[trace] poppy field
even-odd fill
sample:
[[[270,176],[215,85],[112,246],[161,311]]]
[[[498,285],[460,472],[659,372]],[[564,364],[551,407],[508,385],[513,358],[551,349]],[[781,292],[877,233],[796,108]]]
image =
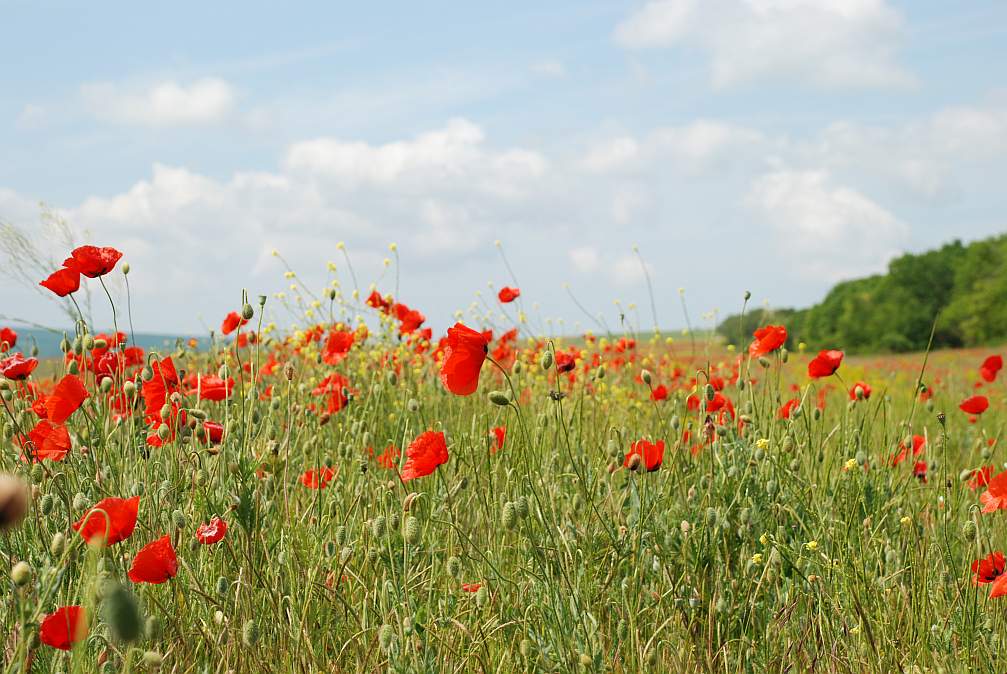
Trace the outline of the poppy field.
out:
[[[163,353],[134,346],[129,295],[109,291],[106,278],[130,275],[127,251],[83,245],[39,284],[71,304],[86,283],[113,306],[112,331],[79,320],[65,334],[62,359],[41,362],[12,327],[0,326],[0,391],[4,450],[0,462],[0,558],[6,579],[0,620],[3,672],[577,672],[1002,671],[1007,663],[1007,512],[1007,473],[999,444],[1007,415],[1002,358],[994,348],[851,357],[840,343],[812,351],[771,322],[731,340],[634,328],[548,338],[529,323],[517,278],[493,294],[492,307],[456,316],[444,334],[432,330],[416,299],[338,279],[313,292],[288,268],[289,291],[270,296],[241,296],[205,345],[183,339]],[[297,324],[278,328],[279,309]]]

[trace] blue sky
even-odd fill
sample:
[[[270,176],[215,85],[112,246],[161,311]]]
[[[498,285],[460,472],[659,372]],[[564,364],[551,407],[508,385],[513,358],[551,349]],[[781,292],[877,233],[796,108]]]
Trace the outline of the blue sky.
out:
[[[1007,231],[1002,177],[1007,166],[1007,5],[997,2],[899,2],[880,0],[583,0],[545,3],[180,3],[138,10],[126,3],[3,3],[5,33],[0,52],[0,219],[44,236],[37,202],[48,203],[90,242],[121,248],[131,263],[137,329],[195,331],[237,306],[243,286],[255,294],[284,290],[283,269],[268,252],[278,248],[315,290],[327,282],[326,262],[336,261],[345,288],[349,283],[336,243],[345,241],[363,286],[380,277],[389,242],[399,243],[402,300],[423,310],[439,330],[489,289],[511,282],[493,241],[500,240],[521,283],[527,310],[569,331],[588,323],[563,290],[566,283],[590,311],[617,323],[616,300],[648,306],[644,276],[632,246],[638,245],[655,284],[661,324],[681,326],[677,289],[684,286],[692,315],[735,311],[746,288],[759,303],[800,306],[815,302],[835,281],[881,270],[892,255]],[[0,314],[56,325],[60,312],[29,289],[6,282]],[[378,287],[390,293],[394,282],[385,274]]]

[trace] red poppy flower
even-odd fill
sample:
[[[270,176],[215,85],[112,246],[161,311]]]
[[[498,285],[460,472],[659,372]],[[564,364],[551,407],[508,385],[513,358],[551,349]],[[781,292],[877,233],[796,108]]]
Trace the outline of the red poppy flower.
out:
[[[63,377],[45,401],[45,405],[49,421],[58,424],[62,424],[82,405],[84,400],[90,396],[80,379],[74,375],[70,374]]]
[[[103,499],[90,508],[79,521],[73,524],[73,529],[79,533],[88,543],[103,543],[110,546],[129,538],[134,530],[138,513],[139,495],[128,499],[113,497]]]
[[[995,512],[996,510],[1003,509],[1007,510],[1007,471],[1003,471],[990,479],[987,487],[987,491],[980,495],[980,501],[983,505],[982,512],[987,513]]]
[[[449,458],[444,432],[425,431],[412,442],[406,450],[407,460],[402,470],[401,477],[403,482],[429,475],[435,471],[438,466],[447,462]]]
[[[749,354],[753,357],[758,357],[772,352],[780,348],[785,344],[788,334],[786,328],[781,325],[767,325],[756,330],[752,335],[756,338],[751,344],[749,348]]]
[[[60,461],[64,459],[71,447],[71,441],[66,427],[43,419],[38,422],[28,436],[34,447],[33,459],[36,463],[45,460]]]
[[[238,328],[248,323],[247,320],[243,319],[238,313],[232,311],[226,316],[221,325],[221,331],[223,335],[228,335],[233,332]]]
[[[813,378],[821,378],[831,376],[839,367],[843,359],[844,353],[838,350],[823,350],[811,361],[809,362],[808,371],[809,376]]]
[[[323,352],[323,362],[329,365],[336,365],[344,359],[350,350],[354,343],[355,339],[354,333],[346,330],[336,330],[329,333]]]
[[[47,278],[39,283],[41,286],[45,287],[60,297],[64,297],[80,289],[80,273],[74,269],[63,268],[54,272]]]
[[[399,449],[393,445],[389,444],[376,458],[377,462],[381,467],[391,470],[397,468],[399,458],[401,454]]]
[[[409,334],[415,331],[425,322],[426,318],[422,313],[417,310],[411,309],[406,305],[401,303],[396,303],[393,308],[397,319],[400,323],[400,333],[404,335]]]
[[[128,576],[132,582],[139,583],[162,584],[177,574],[178,564],[176,554],[169,535],[164,536],[144,546],[137,554],[128,572]]]
[[[661,384],[654,388],[651,392],[650,398],[654,401],[662,401],[667,400],[668,396],[668,390],[665,385]]]
[[[662,439],[656,443],[652,443],[646,440],[641,439],[631,445],[631,451],[625,455],[624,462],[624,467],[629,467],[632,457],[636,455],[640,456],[648,472],[652,472],[658,470],[662,465],[665,448],[665,443]]]
[[[205,421],[203,424],[207,439],[212,444],[219,444],[222,440],[224,429],[222,424],[212,421]]]
[[[320,469],[310,469],[304,472],[300,479],[302,484],[311,489],[325,489],[335,476],[335,471],[330,467],[324,467]]]
[[[970,474],[970,478],[967,485],[973,492],[980,487],[989,485],[992,475],[993,466],[986,466],[972,470]]]
[[[495,453],[503,448],[506,437],[506,429],[503,427],[495,427],[491,430],[494,437],[494,443],[491,448],[492,453]]]
[[[204,545],[212,545],[217,543],[225,537],[227,530],[227,525],[225,521],[216,516],[211,518],[208,523],[201,523],[197,528],[196,533],[196,537],[199,542]]]
[[[992,382],[996,380],[998,373],[1003,367],[1003,358],[999,355],[994,355],[986,358],[983,362],[980,368],[980,376],[987,382]]]
[[[790,419],[793,410],[800,405],[800,400],[795,398],[789,400],[778,409],[777,417],[781,419]]]
[[[447,342],[444,348],[444,358],[440,371],[440,377],[444,387],[456,395],[467,396],[477,390],[480,372],[488,352],[488,341],[483,334],[469,328],[461,323],[456,323],[453,327],[448,329]]]
[[[68,269],[74,270],[89,278],[97,278],[111,271],[122,257],[122,253],[111,247],[99,247],[87,245],[74,249],[71,253],[71,257],[64,261],[63,266]]]
[[[26,358],[20,353],[14,353],[14,354],[0,361],[0,375],[8,379],[19,381],[25,380],[30,375],[38,365],[38,360],[34,358]]]
[[[862,392],[863,399],[866,400],[870,398],[872,390],[868,384],[862,381],[858,381],[849,389],[849,400],[857,400],[857,389],[860,388]]]
[[[919,461],[914,464],[913,475],[922,482],[925,483],[927,482],[927,473],[928,465],[926,461]]]
[[[200,377],[197,385],[187,392],[190,396],[198,394],[198,399],[207,400],[218,402],[222,401],[229,397],[234,386],[234,379],[229,377],[226,381],[218,376],[214,375],[210,375]]]
[[[366,304],[371,307],[387,313],[391,307],[391,302],[387,300],[376,290],[372,290],[366,301]]]
[[[971,567],[973,574],[973,583],[978,585],[991,583],[1004,574],[1007,564],[1003,553],[998,551],[992,553],[985,558],[974,560]]]
[[[12,329],[8,327],[0,328],[0,353],[3,353],[13,348],[17,342],[17,333]]]
[[[985,396],[977,395],[964,400],[959,406],[962,411],[972,415],[977,415],[981,414],[987,410],[989,406],[989,401]]]
[[[508,303],[512,302],[520,296],[520,289],[505,286],[498,292],[498,298],[501,303]]]
[[[44,644],[60,650],[70,650],[74,644],[82,642],[89,634],[86,612],[83,606],[63,606],[45,617],[39,625],[39,640]]]
[[[557,352],[555,355],[556,366],[559,373],[566,373],[572,371],[576,366],[576,360],[574,355],[566,352]]]
[[[478,592],[482,585],[481,583],[463,583],[461,586],[462,591],[470,593],[474,593]]]

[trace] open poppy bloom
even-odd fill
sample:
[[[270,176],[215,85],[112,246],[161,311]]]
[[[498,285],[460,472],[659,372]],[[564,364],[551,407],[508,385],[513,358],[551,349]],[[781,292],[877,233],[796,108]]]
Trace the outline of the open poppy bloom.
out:
[[[169,535],[164,536],[144,546],[137,554],[128,572],[128,576],[133,583],[140,583],[161,584],[174,577],[177,573],[178,566],[176,554]]]
[[[624,467],[629,467],[633,456],[639,455],[648,472],[652,472],[658,470],[662,465],[665,448],[665,443],[662,439],[656,443],[652,443],[646,440],[640,440],[631,444],[631,451],[625,455],[624,462]]]
[[[204,545],[210,545],[215,544],[222,540],[225,536],[227,531],[227,525],[225,521],[220,518],[215,516],[210,519],[209,523],[201,523],[197,528],[196,533],[196,537],[199,542]]]
[[[973,574],[973,583],[978,585],[991,583],[1004,574],[1006,565],[1004,554],[998,551],[992,553],[985,558],[974,560],[971,567]]]
[[[74,644],[81,642],[87,637],[89,632],[85,608],[75,605],[58,608],[55,612],[46,616],[39,625],[39,640],[46,645],[61,650],[70,650]]]
[[[994,355],[986,358],[983,362],[980,368],[980,374],[983,380],[987,382],[992,382],[996,380],[998,373],[1003,367],[1003,358],[999,355]]]
[[[139,495],[128,499],[109,497],[100,501],[90,508],[79,521],[73,524],[73,529],[79,533],[88,543],[97,543],[110,546],[129,538],[134,530],[138,513]]]
[[[498,298],[501,303],[508,303],[512,302],[520,296],[520,289],[505,286],[498,292]]]
[[[785,402],[777,411],[777,418],[782,419],[790,419],[792,413],[794,409],[800,406],[800,399],[794,398]]]
[[[63,424],[82,404],[89,395],[79,377],[69,374],[62,378],[53,391],[45,400],[45,406],[48,420],[56,424]]]
[[[470,593],[476,593],[482,587],[482,583],[463,583],[461,586],[462,591]]]
[[[780,348],[785,344],[788,334],[786,328],[781,325],[767,325],[756,330],[752,335],[756,338],[749,347],[749,354],[753,357],[758,357],[772,352]]]
[[[484,335],[460,323],[456,323],[453,327],[448,329],[447,343],[444,347],[444,358],[440,371],[440,377],[445,388],[457,395],[466,396],[475,392],[478,386],[480,372],[487,355],[489,342]]]
[[[100,247],[85,245],[71,251],[71,257],[64,261],[63,266],[68,269],[74,270],[89,278],[97,278],[113,270],[115,266],[122,256],[121,252],[111,247]]]
[[[80,289],[80,273],[74,269],[63,268],[54,272],[44,280],[38,284],[48,289],[58,296],[64,297]]]
[[[444,432],[426,431],[420,435],[408,446],[406,451],[407,459],[400,476],[403,482],[429,475],[435,471],[438,466],[447,462],[449,458]]]
[[[555,355],[555,359],[557,371],[561,373],[566,373],[572,371],[576,366],[576,359],[574,355],[566,352],[557,352]]]
[[[814,359],[809,362],[808,369],[808,373],[811,378],[821,378],[830,376],[838,370],[844,356],[844,352],[837,350],[822,350]]]
[[[12,329],[8,327],[0,328],[0,353],[6,352],[14,347],[17,342],[17,333]]]
[[[64,459],[71,447],[71,442],[68,431],[65,426],[44,419],[39,421],[28,435],[34,448],[33,459],[36,463],[45,460],[60,461]]]
[[[233,332],[238,328],[246,324],[247,320],[243,319],[238,313],[231,311],[224,319],[221,326],[221,331],[223,335],[228,335]]]
[[[506,437],[506,429],[503,427],[495,427],[492,429],[493,443],[491,447],[491,453],[495,453],[503,448]]]
[[[222,440],[224,432],[223,426],[221,423],[212,421],[204,421],[203,426],[207,441],[212,444],[219,444]]]
[[[989,406],[989,401],[985,396],[977,395],[964,400],[959,406],[962,411],[972,415],[977,415],[981,414],[987,410]]]
[[[391,470],[397,468],[399,458],[401,454],[399,449],[391,443],[376,457],[377,463],[382,467]]]
[[[667,388],[663,383],[654,388],[651,392],[650,396],[651,400],[656,401],[662,401],[667,400],[669,392]]]
[[[16,381],[22,381],[28,378],[38,365],[38,360],[34,358],[26,358],[20,353],[16,353],[0,361],[0,376]]]
[[[1001,509],[1007,510],[1007,471],[1003,471],[990,479],[987,487],[987,491],[980,495],[980,502],[983,504],[982,513],[991,513]]]
[[[321,489],[326,488],[335,475],[335,471],[330,467],[324,467],[320,469],[310,469],[304,472],[300,479],[301,483],[310,489]]]

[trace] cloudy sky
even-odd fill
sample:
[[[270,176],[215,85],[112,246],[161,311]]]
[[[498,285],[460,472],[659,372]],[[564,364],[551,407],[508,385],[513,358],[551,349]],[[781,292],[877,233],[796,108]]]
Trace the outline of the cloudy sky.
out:
[[[344,240],[362,286],[379,277],[391,241],[399,244],[402,301],[421,308],[438,330],[482,294],[511,281],[493,241],[501,240],[531,312],[585,327],[590,321],[570,300],[565,283],[590,313],[618,323],[616,300],[639,303],[644,326],[652,322],[637,244],[653,279],[661,325],[682,326],[678,287],[684,287],[694,320],[709,311],[735,312],[746,288],[758,303],[801,306],[816,302],[835,281],[882,270],[892,255],[1007,232],[1007,2],[927,0],[558,0],[553,2],[269,3],[166,3],[137,13],[135,3],[6,2],[0,62],[0,220],[38,231],[40,201],[50,205],[95,244],[117,246],[131,263],[136,329],[178,332],[198,331],[239,305],[243,286],[255,294],[284,289],[283,268],[269,253],[278,248],[310,284],[323,285],[329,260],[346,270],[336,243]],[[4,281],[0,314],[53,324],[60,314],[32,292]],[[378,287],[390,293],[394,276],[386,275]]]

